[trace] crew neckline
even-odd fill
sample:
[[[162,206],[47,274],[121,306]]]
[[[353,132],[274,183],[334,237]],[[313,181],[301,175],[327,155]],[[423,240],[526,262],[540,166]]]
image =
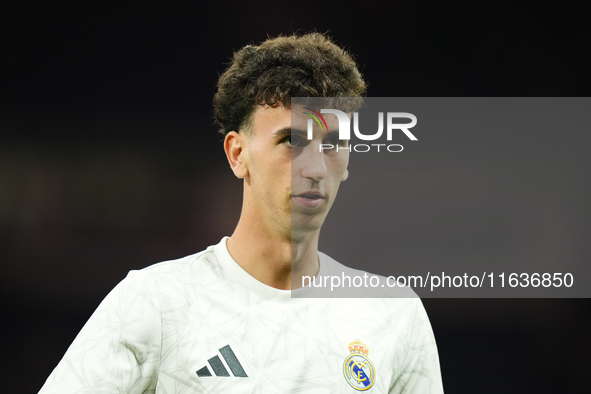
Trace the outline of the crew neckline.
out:
[[[213,246],[213,250],[220,264],[224,270],[230,277],[234,281],[244,286],[258,294],[262,298],[271,301],[285,302],[287,301],[294,302],[304,300],[301,298],[292,298],[292,290],[282,290],[269,286],[255,278],[240,266],[233,258],[230,254],[227,248],[227,240],[231,237],[225,236],[218,244]],[[323,263],[323,254],[318,251],[319,264],[320,266],[318,275],[323,275],[327,265]],[[295,293],[301,289],[294,289]]]

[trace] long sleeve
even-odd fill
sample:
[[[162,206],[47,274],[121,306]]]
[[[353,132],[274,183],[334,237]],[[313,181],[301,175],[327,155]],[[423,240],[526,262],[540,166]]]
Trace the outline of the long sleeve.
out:
[[[160,306],[153,282],[148,274],[132,270],[127,277],[112,290],[102,302],[82,329],[42,388],[39,394],[98,393],[153,393],[156,388],[161,349],[161,327]]]

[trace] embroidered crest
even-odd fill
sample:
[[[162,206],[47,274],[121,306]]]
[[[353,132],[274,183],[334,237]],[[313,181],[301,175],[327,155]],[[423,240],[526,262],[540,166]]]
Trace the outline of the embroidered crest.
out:
[[[359,391],[365,391],[370,389],[373,385],[375,381],[375,369],[368,357],[369,353],[369,348],[359,340],[349,343],[348,347],[351,354],[344,360],[343,369],[344,376],[350,386]]]

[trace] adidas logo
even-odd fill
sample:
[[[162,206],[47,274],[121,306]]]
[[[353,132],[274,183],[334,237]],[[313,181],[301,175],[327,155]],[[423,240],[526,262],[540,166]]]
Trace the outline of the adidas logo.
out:
[[[219,349],[219,352],[232,373],[236,377],[248,377],[239,361],[238,360],[235,354],[230,347],[230,345],[227,345]],[[208,360],[209,365],[215,374],[216,376],[225,377],[229,377],[231,376],[225,367],[220,357],[216,355]],[[212,375],[207,365],[195,372],[198,377],[211,377]]]

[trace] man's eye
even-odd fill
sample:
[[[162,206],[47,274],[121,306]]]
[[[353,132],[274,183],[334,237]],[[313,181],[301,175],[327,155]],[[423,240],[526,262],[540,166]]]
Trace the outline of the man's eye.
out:
[[[305,142],[302,137],[295,135],[289,135],[291,136],[285,138],[283,141],[288,147],[299,147],[304,146]]]

